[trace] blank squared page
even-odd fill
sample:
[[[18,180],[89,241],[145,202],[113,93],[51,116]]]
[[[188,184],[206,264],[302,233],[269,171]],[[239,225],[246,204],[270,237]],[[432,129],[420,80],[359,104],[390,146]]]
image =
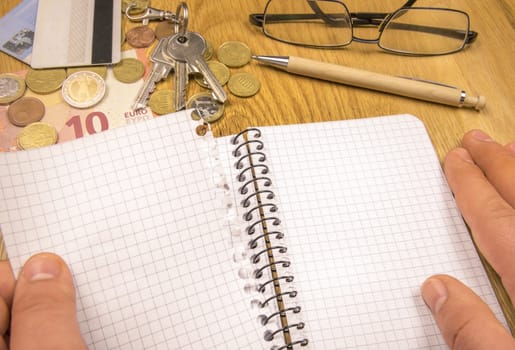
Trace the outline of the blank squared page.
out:
[[[182,112],[131,125],[54,146],[28,151],[0,154],[0,224],[15,274],[30,255],[43,251],[56,252],[69,263],[76,283],[79,319],[82,332],[90,349],[193,349],[260,348],[262,335],[258,331],[258,322],[251,316],[248,298],[244,293],[232,255],[231,235],[224,226],[225,207],[214,196],[208,142],[194,133],[194,125],[188,112]]]
[[[278,200],[279,210],[295,272],[295,279],[310,344],[317,349],[447,349],[431,316],[420,295],[419,289],[424,280],[432,274],[445,273],[455,276],[473,288],[492,308],[499,319],[504,320],[493,291],[448,187],[432,145],[423,125],[416,117],[406,115],[344,121],[261,128]]]

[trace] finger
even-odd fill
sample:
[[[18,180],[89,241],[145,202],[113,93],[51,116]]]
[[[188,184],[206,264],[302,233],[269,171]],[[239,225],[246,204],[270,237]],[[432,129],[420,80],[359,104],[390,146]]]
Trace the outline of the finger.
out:
[[[511,298],[515,301],[515,266],[512,259],[515,248],[515,210],[502,198],[477,165],[473,161],[467,150],[462,148],[457,148],[448,154],[444,163],[444,170],[449,184],[455,196],[456,202],[469,226],[479,249],[501,277],[504,285]]]
[[[488,349],[514,349],[515,341],[484,302],[470,289],[457,280],[449,276],[439,275],[430,278],[423,283],[421,290],[423,298],[430,309],[447,344],[452,349],[467,349],[471,350]]]
[[[515,209],[515,156],[509,149],[497,143],[486,134],[479,130],[474,130],[469,132],[463,137],[462,144],[468,151],[471,155],[474,161],[484,172],[486,176],[504,199]]]
[[[6,334],[8,332],[10,324],[10,306],[12,302],[12,297],[14,289],[14,277],[9,261],[3,259],[0,263],[0,336],[0,350],[8,349],[7,345],[7,341],[8,337]]]
[[[11,266],[8,260],[2,260],[0,263],[0,297],[4,299],[9,307],[12,302],[12,298],[14,290],[15,282],[14,274],[13,274]]]
[[[13,302],[11,326],[11,349],[87,349],[81,336],[76,316],[75,291],[70,271],[64,261],[55,254],[43,253],[34,256],[27,261],[20,274],[16,285]]]

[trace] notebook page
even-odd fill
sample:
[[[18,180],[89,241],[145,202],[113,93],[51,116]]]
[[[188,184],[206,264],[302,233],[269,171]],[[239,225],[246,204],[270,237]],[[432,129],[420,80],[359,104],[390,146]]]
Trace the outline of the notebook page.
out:
[[[447,349],[431,316],[420,295],[419,287],[427,277],[436,273],[448,273],[468,284],[490,305],[499,319],[504,320],[492,289],[446,183],[438,160],[422,123],[413,116],[401,115],[357,120],[261,128],[276,194],[281,218],[295,272],[295,283],[298,290],[310,345],[316,349]]]
[[[181,112],[49,147],[35,150],[0,154],[0,226],[15,273],[30,255],[42,251],[50,251],[61,255],[70,265],[77,286],[78,310],[81,330],[90,349],[254,349],[262,347],[258,324],[249,313],[248,296],[244,294],[232,255],[231,235],[224,224],[225,209],[219,210],[220,202],[213,193],[211,164],[205,139],[196,136],[189,113]]]

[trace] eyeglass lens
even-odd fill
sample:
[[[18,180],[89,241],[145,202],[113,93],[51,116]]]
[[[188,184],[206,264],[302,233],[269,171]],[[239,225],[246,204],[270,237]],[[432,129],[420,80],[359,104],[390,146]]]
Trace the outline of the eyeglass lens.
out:
[[[331,0],[270,0],[265,10],[263,25],[263,30],[266,35],[278,40],[298,45],[321,47],[336,47],[348,45],[354,40],[376,43],[385,50],[403,54],[410,54],[429,55],[450,53],[461,50],[465,44],[469,28],[469,18],[464,12],[449,9],[429,8],[409,8],[401,9],[392,15],[382,29],[378,40],[364,39],[360,40],[353,36],[353,26],[351,16],[345,4],[339,1]]]

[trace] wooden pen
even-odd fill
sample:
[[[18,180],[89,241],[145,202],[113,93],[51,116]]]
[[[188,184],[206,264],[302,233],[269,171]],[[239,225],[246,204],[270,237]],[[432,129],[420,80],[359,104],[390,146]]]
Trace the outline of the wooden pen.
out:
[[[480,110],[485,106],[486,100],[484,96],[467,96],[466,92],[458,88],[439,83],[412,78],[407,78],[387,75],[314,60],[292,56],[269,56],[255,55],[251,57],[259,62],[284,70],[290,73],[344,84],[408,97],[452,106],[457,107],[468,107]]]

